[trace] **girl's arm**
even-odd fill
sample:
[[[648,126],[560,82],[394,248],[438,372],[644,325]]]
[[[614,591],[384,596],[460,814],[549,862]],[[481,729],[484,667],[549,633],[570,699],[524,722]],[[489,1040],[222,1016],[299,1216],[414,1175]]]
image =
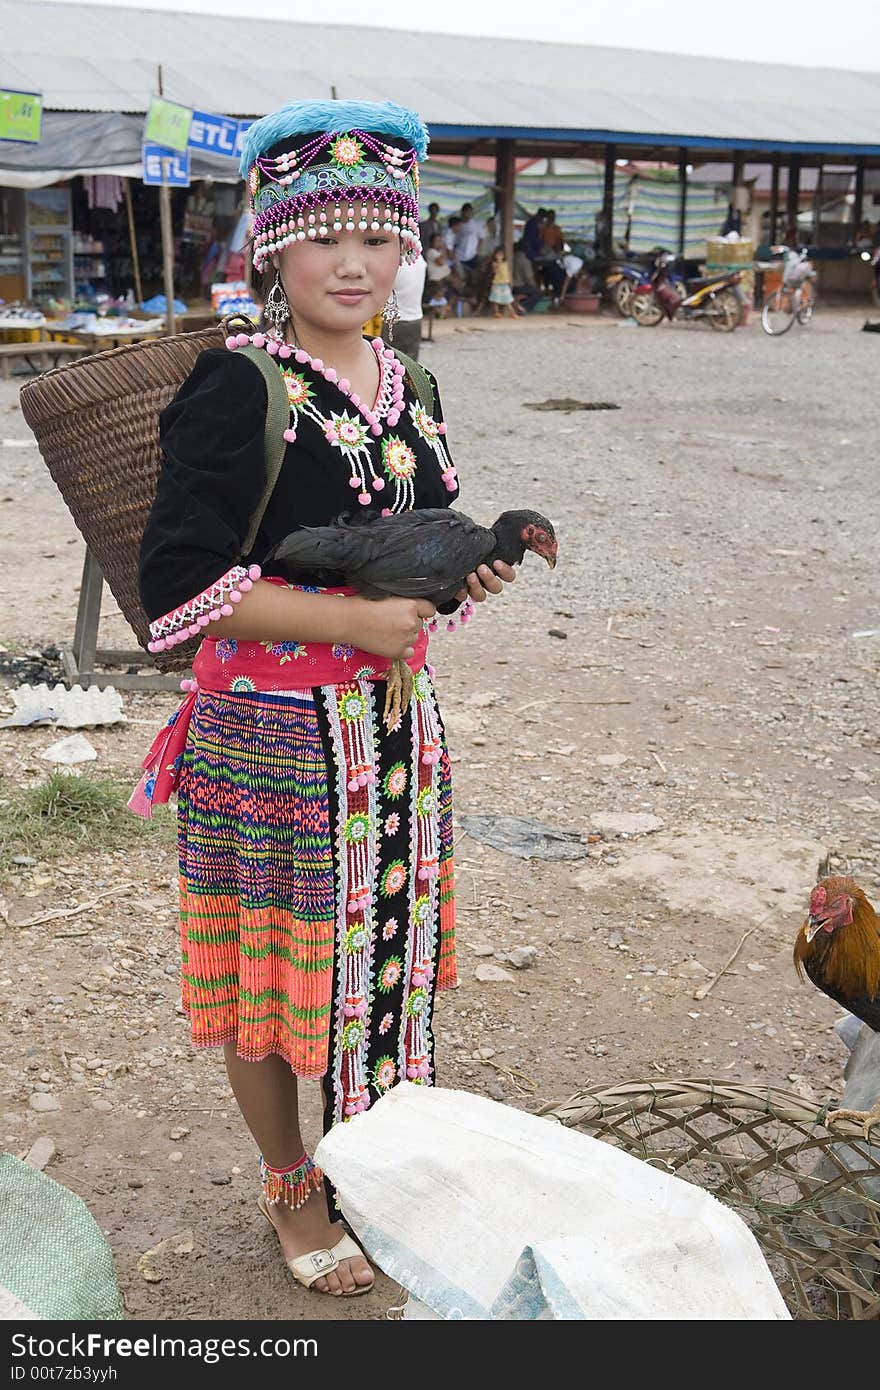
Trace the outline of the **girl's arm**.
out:
[[[213,638],[231,637],[255,641],[298,641],[350,645],[386,658],[411,657],[424,620],[432,618],[436,611],[429,601],[398,598],[370,600],[355,596],[313,594],[284,588],[276,584],[257,581],[235,606],[232,615],[211,623],[204,634]]]

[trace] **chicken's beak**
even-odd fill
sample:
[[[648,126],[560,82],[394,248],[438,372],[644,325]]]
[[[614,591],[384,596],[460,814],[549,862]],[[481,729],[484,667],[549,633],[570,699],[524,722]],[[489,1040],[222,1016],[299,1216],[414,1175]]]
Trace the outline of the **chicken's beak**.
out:
[[[809,944],[821,928],[823,924],[822,919],[809,914],[804,927],[804,933],[806,941]]]
[[[544,556],[551,570],[555,569],[557,560],[556,553],[554,552],[549,552]]]

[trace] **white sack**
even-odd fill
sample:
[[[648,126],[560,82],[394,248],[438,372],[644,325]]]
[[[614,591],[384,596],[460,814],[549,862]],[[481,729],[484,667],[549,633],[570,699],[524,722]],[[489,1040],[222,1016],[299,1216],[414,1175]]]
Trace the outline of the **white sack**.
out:
[[[333,1128],[320,1142],[315,1157],[337,1187],[342,1211],[373,1261],[443,1319],[788,1319],[788,1312],[757,1244],[744,1222],[705,1191],[575,1130],[465,1092],[403,1083],[392,1089],[367,1112]]]

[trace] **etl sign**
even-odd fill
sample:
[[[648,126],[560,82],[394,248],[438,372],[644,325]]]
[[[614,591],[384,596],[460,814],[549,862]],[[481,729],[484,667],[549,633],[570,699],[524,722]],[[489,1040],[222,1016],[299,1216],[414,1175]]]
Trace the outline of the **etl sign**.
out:
[[[158,145],[144,144],[142,148],[143,182],[147,185],[160,185],[164,183],[170,187],[190,187],[190,166],[188,153],[180,154]],[[165,167],[163,176],[163,163]]]
[[[231,118],[194,110],[187,143],[190,148],[231,158],[236,157],[239,128],[239,122]]]

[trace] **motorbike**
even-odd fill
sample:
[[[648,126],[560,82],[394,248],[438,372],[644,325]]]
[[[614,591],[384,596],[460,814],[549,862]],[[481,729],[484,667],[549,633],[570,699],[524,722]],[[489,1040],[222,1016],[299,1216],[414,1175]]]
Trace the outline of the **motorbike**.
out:
[[[631,315],[640,326],[656,326],[665,318],[706,319],[716,331],[731,332],[742,322],[743,302],[737,286],[742,282],[742,273],[738,271],[691,279],[684,283],[672,279],[677,257],[664,252],[657,260],[653,273],[648,282],[637,286],[632,297]]]
[[[640,264],[634,261],[619,262],[612,265],[605,278],[605,289],[618,312],[625,318],[632,316],[632,298],[637,288],[650,282],[651,276],[656,265],[657,256],[664,253],[662,248],[658,248],[652,255],[648,264]],[[683,285],[683,279],[673,270],[672,283]]]

